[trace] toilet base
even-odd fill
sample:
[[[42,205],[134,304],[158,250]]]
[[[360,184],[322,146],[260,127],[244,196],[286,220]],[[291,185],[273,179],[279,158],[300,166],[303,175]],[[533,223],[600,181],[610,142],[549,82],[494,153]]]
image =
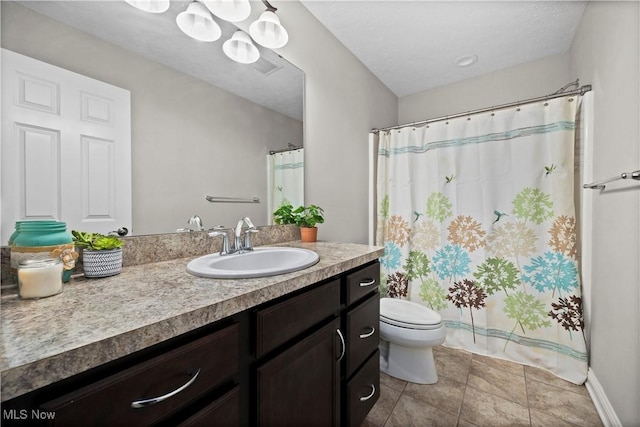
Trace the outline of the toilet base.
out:
[[[380,369],[383,372],[393,377],[410,382],[421,384],[435,384],[438,379],[432,348],[423,348],[407,347],[391,343],[388,343],[388,352],[381,352]],[[389,354],[385,359],[384,353]]]

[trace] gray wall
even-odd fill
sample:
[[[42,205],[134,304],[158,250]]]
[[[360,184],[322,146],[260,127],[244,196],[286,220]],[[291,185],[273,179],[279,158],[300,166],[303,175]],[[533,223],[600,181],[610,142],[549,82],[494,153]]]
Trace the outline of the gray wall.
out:
[[[301,3],[289,1],[274,1],[274,6],[278,8],[278,14],[292,36],[288,44],[278,52],[305,72],[305,199],[307,204],[317,204],[325,209],[326,223],[319,226],[319,239],[348,242],[368,243],[368,133],[373,128],[397,124],[397,97],[385,86],[323,26],[308,11]]]
[[[132,161],[133,231],[137,234],[168,232],[187,226],[186,220],[194,214],[200,215],[206,227],[217,225],[233,226],[239,217],[249,215],[256,224],[267,224],[266,155],[270,149],[285,148],[289,142],[300,145],[303,135],[302,123],[207,84],[202,81],[123,50],[16,4],[2,2],[2,47],[105,82],[130,90],[132,95]],[[220,196],[260,197],[262,204],[211,204],[203,198],[208,194]]]
[[[591,210],[594,224],[591,236],[593,256],[591,268],[592,280],[591,368],[624,426],[640,426],[640,191],[638,184],[620,183],[609,185],[610,189],[622,189],[593,194]],[[571,49],[572,73],[593,84],[594,100],[594,149],[593,172],[595,180],[607,178],[625,171],[637,170],[640,166],[640,84],[639,80],[640,62],[640,8],[638,2],[589,2]]]

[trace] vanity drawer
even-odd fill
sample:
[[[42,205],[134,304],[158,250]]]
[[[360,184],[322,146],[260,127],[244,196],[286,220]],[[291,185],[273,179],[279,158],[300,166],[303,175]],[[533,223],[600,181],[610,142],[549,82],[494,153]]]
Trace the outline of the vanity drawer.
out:
[[[347,384],[347,390],[346,394],[347,404],[347,425],[356,427],[361,425],[368,413],[379,398],[380,390],[379,351],[376,351],[371,357],[357,373]]]
[[[347,343],[346,363],[347,369],[346,373],[348,378],[378,347],[379,343],[379,315],[380,303],[379,294],[375,293],[369,298],[346,314],[346,321]]]
[[[240,426],[240,386],[237,386],[198,412],[179,424],[178,427],[208,427],[213,425],[215,419],[215,426],[224,427],[231,427]]]
[[[256,352],[259,357],[281,345],[325,319],[334,315],[340,308],[340,280],[336,279],[315,289],[291,298],[267,308],[261,309],[256,312],[257,333]]]
[[[75,425],[128,425],[143,426],[151,424],[181,408],[228,379],[238,371],[239,347],[239,325],[235,324],[110,376],[41,405],[41,409],[48,411],[55,411],[54,425],[64,426]],[[153,403],[143,401],[158,397],[166,397]],[[141,402],[135,408],[132,402]]]
[[[378,262],[375,263],[347,275],[346,280],[346,304],[349,305],[356,301],[375,289],[377,289],[380,281],[380,267]]]

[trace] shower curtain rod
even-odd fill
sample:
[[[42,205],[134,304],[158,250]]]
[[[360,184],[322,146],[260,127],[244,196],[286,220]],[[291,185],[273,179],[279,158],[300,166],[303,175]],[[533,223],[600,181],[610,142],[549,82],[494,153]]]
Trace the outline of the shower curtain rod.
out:
[[[290,145],[289,147],[284,149],[274,150],[269,151],[269,154],[272,155],[278,153],[286,152],[301,149],[304,147],[302,145],[298,146],[292,145],[294,144],[288,144]]]
[[[547,100],[572,95],[582,95],[592,90],[592,85],[584,85],[576,89],[568,91],[563,91],[570,86],[578,86],[578,80],[574,81],[553,94],[511,103],[479,109],[475,110],[426,120],[418,121],[406,124],[376,129],[372,129],[371,133],[378,133],[382,131],[387,131],[407,127],[423,125],[445,120],[468,116],[474,114],[483,113],[518,106],[529,103]]]

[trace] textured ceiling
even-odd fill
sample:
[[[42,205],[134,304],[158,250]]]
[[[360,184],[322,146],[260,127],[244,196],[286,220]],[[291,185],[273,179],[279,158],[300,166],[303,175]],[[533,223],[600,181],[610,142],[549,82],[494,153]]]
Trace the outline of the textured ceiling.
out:
[[[580,1],[416,1],[302,0],[303,5],[325,26],[389,88],[400,97],[516,65],[544,57],[568,51],[587,3]],[[456,58],[469,54],[478,55],[478,61],[473,65],[462,68],[455,65]]]

